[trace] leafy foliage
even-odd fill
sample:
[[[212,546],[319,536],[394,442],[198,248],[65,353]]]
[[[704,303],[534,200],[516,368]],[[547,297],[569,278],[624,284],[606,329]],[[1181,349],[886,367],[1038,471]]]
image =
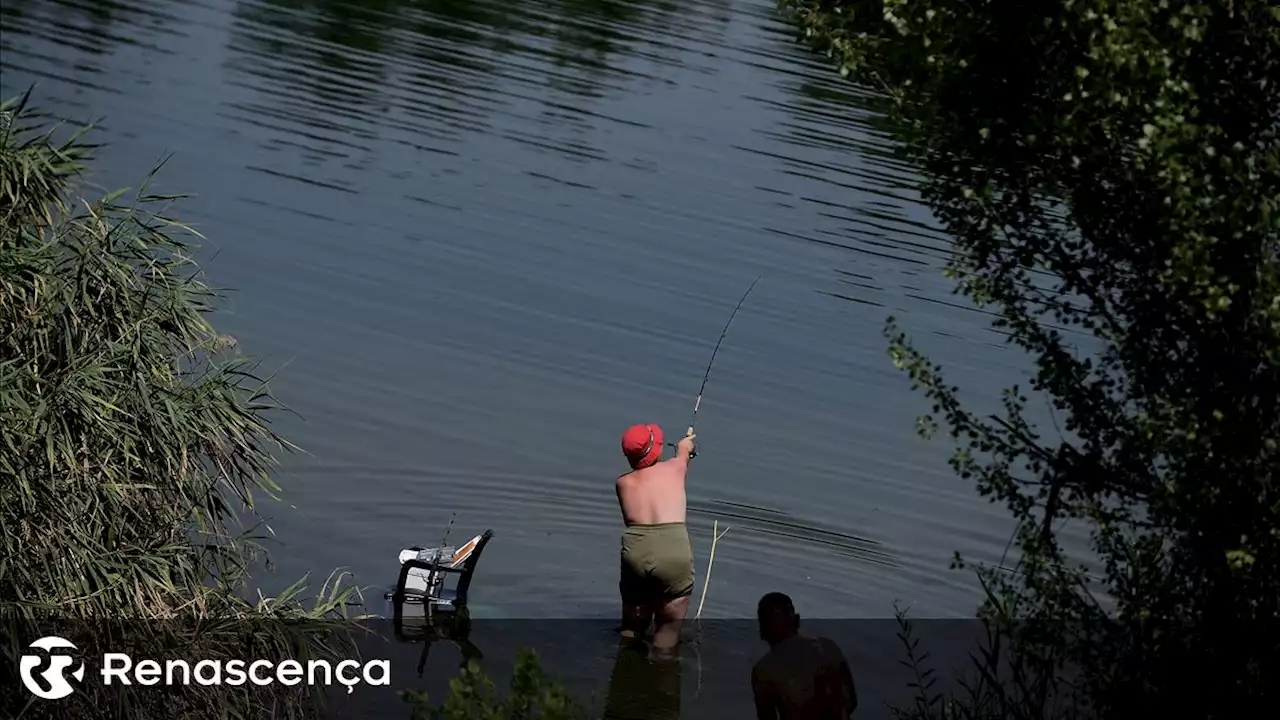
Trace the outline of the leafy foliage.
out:
[[[93,202],[68,196],[92,152],[80,133],[58,144],[23,98],[4,104],[0,143],[0,424],[4,429],[0,459],[0,611],[9,625],[4,650],[15,667],[23,649],[15,644],[43,623],[59,621],[83,651],[90,652],[127,626],[124,638],[138,651],[178,653],[177,657],[238,657],[247,649],[278,656],[335,658],[345,642],[324,619],[343,616],[352,591],[332,577],[311,604],[304,604],[302,581],[276,598],[254,602],[244,597],[249,568],[260,556],[247,531],[236,528],[241,507],[252,513],[256,495],[274,495],[272,447],[286,447],[270,430],[264,415],[276,406],[246,360],[224,357],[229,339],[216,333],[205,319],[217,297],[188,256],[192,231],[166,212],[176,197],[139,192],[128,205],[116,204],[123,191]],[[137,718],[251,715],[268,706],[280,716],[304,712],[308,699],[274,690],[191,687],[185,693],[123,692],[104,698],[81,692],[59,705],[58,713],[86,711]],[[5,686],[6,707],[21,708],[26,698],[12,684]]]
[[[989,589],[986,611],[999,621],[1022,661],[1076,669],[1090,706],[1074,712],[1117,718],[1175,711],[1178,716],[1230,717],[1273,692],[1266,680],[1277,676],[1276,620],[1280,610],[1280,183],[1280,8],[1263,0],[1061,0],[1053,2],[931,0],[781,0],[813,46],[833,57],[842,74],[883,89],[925,174],[924,195],[956,241],[949,273],[974,304],[996,311],[995,327],[1036,362],[1030,389],[1064,418],[1060,431],[1039,427],[1027,417],[1028,394],[1015,385],[1004,394],[1004,413],[985,417],[967,409],[941,373],[890,320],[891,355],[934,404],[924,428],[943,422],[959,445],[951,465],[990,499],[1004,503],[1017,520],[1018,573],[980,570]],[[1100,566],[1093,571],[1065,556],[1057,538],[1064,518],[1086,523]],[[1008,716],[1046,716],[1045,704],[1003,707]],[[1097,580],[1115,609],[1091,591]]]
[[[504,698],[497,695],[494,685],[476,660],[470,660],[450,682],[450,693],[441,705],[433,705],[425,692],[407,691],[403,697],[411,708],[411,720],[584,720],[587,716],[581,705],[563,685],[550,679],[542,669],[537,653],[528,648],[521,648],[518,652],[508,694]]]

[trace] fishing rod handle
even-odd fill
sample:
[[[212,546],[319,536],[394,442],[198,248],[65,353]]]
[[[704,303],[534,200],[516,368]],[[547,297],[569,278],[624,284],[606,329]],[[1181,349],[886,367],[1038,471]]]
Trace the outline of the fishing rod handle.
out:
[[[674,451],[678,451],[679,443],[666,442],[665,445],[672,448]],[[695,448],[690,454],[690,460],[698,454]],[[688,430],[687,434],[692,434],[693,428],[691,425]]]

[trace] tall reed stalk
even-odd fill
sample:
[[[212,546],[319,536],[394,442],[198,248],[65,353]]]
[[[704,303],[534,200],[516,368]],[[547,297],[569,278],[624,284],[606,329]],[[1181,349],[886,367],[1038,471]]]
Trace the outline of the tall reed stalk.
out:
[[[718,520],[713,520],[713,538],[709,554],[708,562],[702,591],[699,604],[695,616],[695,620],[700,619],[703,607],[705,603],[707,592],[709,586],[716,548],[718,541],[732,528],[728,525],[723,533],[718,531]]]

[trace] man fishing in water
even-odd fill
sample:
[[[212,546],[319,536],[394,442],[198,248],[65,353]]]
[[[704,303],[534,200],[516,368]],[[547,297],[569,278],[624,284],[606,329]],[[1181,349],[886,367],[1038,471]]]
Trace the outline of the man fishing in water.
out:
[[[693,589],[694,575],[691,545],[686,525],[686,478],[689,462],[695,451],[695,436],[691,430],[678,444],[675,457],[660,462],[664,446],[662,429],[653,423],[631,426],[622,436],[622,449],[632,469],[617,479],[616,492],[626,528],[621,537],[621,577],[619,586],[623,604],[623,638],[642,638],[652,621],[656,624],[652,644],[655,649],[666,651],[676,646]]]

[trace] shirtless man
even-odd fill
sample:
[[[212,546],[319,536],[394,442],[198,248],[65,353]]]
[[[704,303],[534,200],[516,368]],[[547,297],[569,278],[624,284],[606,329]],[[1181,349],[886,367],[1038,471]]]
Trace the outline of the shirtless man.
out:
[[[782,593],[772,592],[762,597],[758,605],[758,619],[761,638],[769,644],[770,650],[753,668],[751,678],[757,720],[847,720],[853,716],[858,704],[856,689],[848,663],[840,648],[831,639],[799,633],[800,619],[789,597]]]
[[[694,576],[691,546],[686,525],[686,497],[685,484],[689,461],[694,453],[695,436],[691,430],[678,444],[675,457],[659,463],[664,447],[662,429],[655,424],[634,425],[622,435],[622,450],[633,470],[617,479],[616,492],[626,528],[621,537],[621,576],[619,587],[623,603],[622,634],[630,639],[643,636],[652,621],[656,621],[653,648],[668,651],[676,646],[694,585]]]

